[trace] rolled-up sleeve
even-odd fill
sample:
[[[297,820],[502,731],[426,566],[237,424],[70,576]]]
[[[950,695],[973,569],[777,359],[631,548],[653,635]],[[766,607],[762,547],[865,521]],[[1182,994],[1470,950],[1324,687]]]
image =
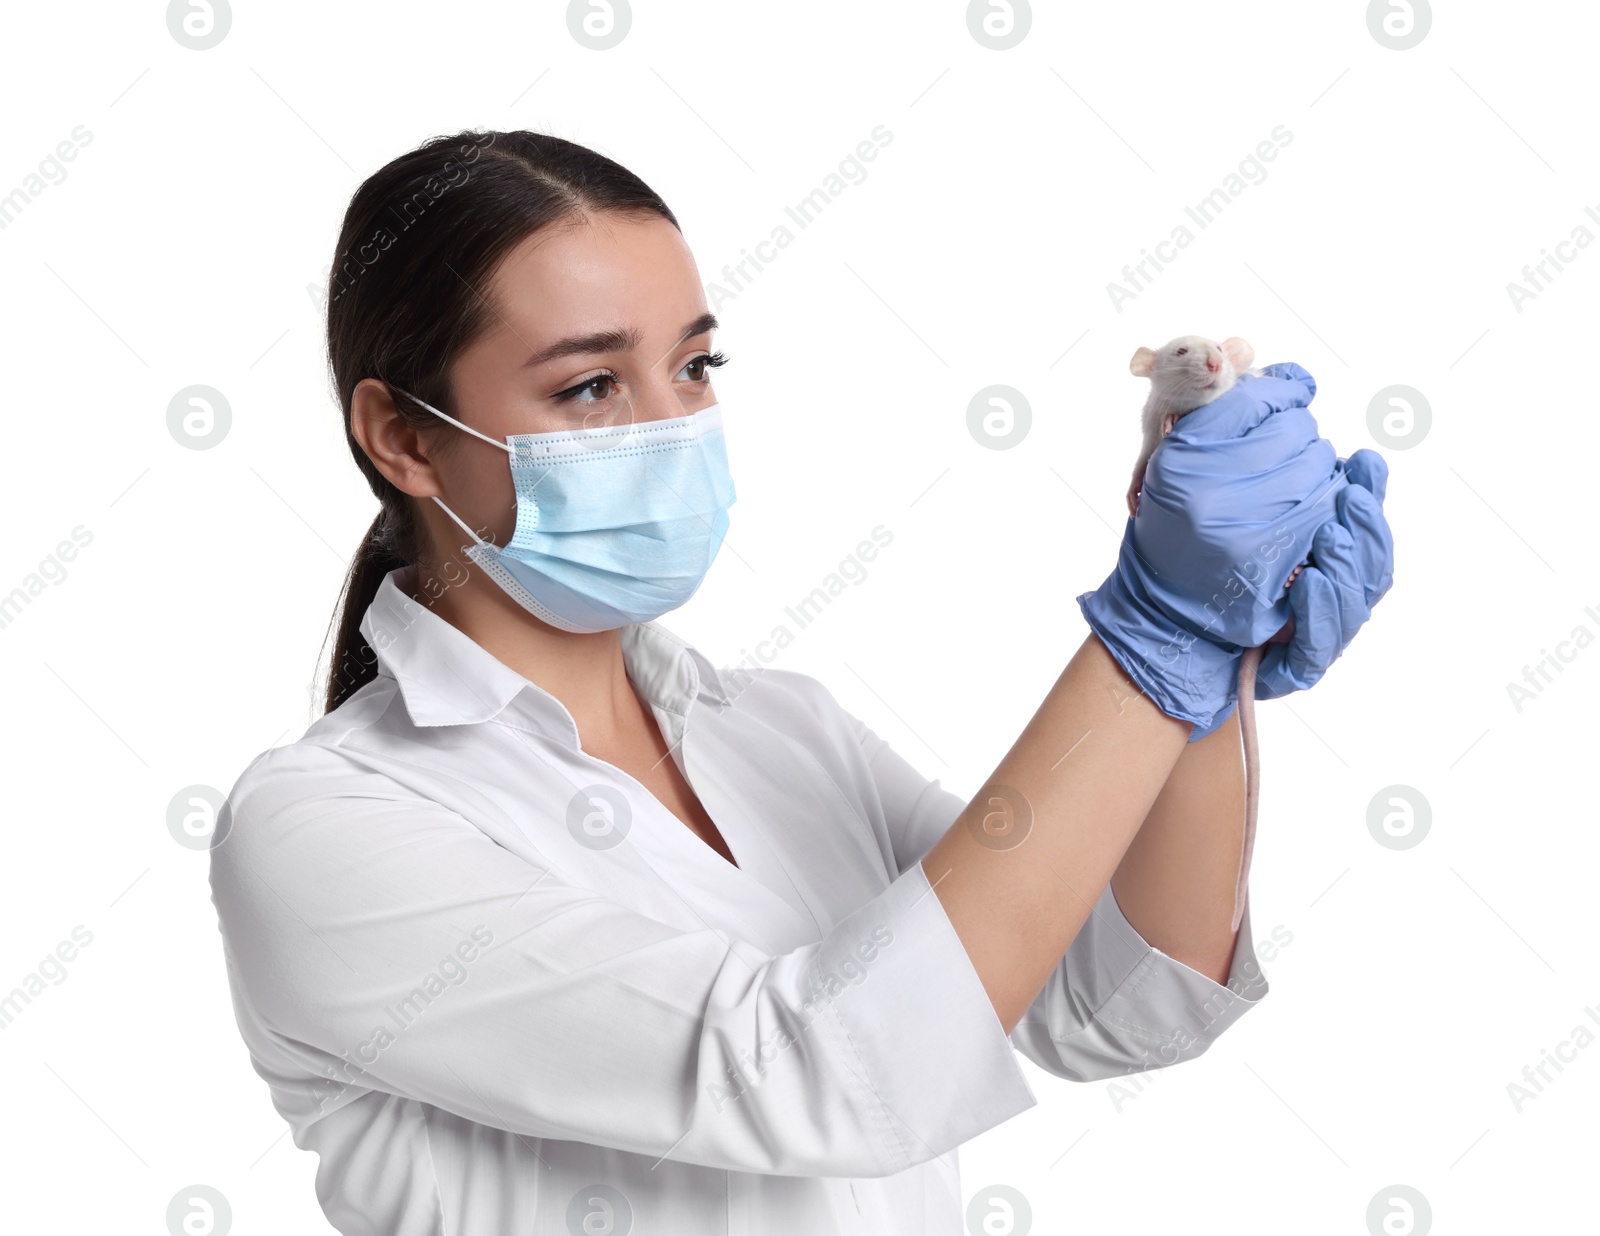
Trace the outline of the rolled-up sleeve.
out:
[[[1037,1103],[971,962],[918,863],[808,946],[774,956],[711,929],[666,924],[512,854],[459,814],[407,794],[383,775],[344,769],[331,792],[289,747],[254,764],[228,798],[211,854],[211,888],[240,1007],[285,1056],[339,1080],[339,1088],[411,1097],[476,1122],[527,1136],[573,1140],[723,1169],[786,1175],[861,1177],[891,1175],[941,1154]]]
[[[1269,988],[1253,949],[1248,896],[1226,985],[1149,945],[1124,917],[1108,884],[1066,955],[1011,1033],[1016,1048],[1047,1071],[1070,1080],[1089,1081],[1174,1065],[1203,1054],[1215,1039],[1264,996]]]
[[[1015,1048],[1050,1073],[1070,1080],[1089,1081],[1168,1066],[1196,1057],[1269,991],[1253,946],[1248,894],[1227,983],[1221,984],[1149,944],[1122,914],[1109,883],[1063,958],[1010,1036]],[[849,721],[865,752],[880,798],[897,862],[917,863],[966,808],[965,800],[926,777],[859,720]]]

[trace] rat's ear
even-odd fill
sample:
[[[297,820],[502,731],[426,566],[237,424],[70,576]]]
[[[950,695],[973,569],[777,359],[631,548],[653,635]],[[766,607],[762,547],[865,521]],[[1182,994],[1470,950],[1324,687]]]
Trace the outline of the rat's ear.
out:
[[[1140,347],[1133,356],[1130,362],[1130,370],[1135,376],[1148,377],[1152,373],[1157,356],[1155,351],[1147,347]]]
[[[1251,367],[1254,357],[1253,349],[1247,341],[1238,337],[1230,337],[1221,344],[1222,350],[1228,358],[1236,373],[1242,373]]]

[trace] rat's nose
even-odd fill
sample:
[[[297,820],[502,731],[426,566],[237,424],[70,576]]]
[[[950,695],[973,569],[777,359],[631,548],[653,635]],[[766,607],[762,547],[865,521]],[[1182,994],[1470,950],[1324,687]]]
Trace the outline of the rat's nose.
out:
[[[1214,373],[1220,372],[1223,362],[1219,355],[1213,353],[1208,355],[1206,365],[1209,372]]]

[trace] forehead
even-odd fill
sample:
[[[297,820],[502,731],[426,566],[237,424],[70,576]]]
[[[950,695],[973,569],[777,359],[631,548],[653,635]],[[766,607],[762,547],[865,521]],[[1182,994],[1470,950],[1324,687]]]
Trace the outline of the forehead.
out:
[[[601,212],[578,215],[559,221],[524,239],[507,254],[490,278],[487,295],[500,321],[490,334],[507,333],[534,347],[562,335],[632,325],[647,337],[678,331],[707,307],[694,258],[677,227],[660,215],[625,215]]]

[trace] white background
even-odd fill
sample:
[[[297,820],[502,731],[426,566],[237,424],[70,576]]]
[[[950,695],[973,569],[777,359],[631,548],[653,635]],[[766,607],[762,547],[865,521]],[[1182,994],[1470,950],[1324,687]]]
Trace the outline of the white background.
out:
[[[1264,792],[1251,905],[1272,994],[1199,1061],[1142,1077],[1132,1099],[1028,1070],[1040,1104],[962,1150],[966,1195],[1001,1182],[1027,1195],[1037,1231],[1367,1232],[1369,1201],[1396,1183],[1424,1194],[1439,1232],[1578,1230],[1561,1217],[1592,1202],[1600,1055],[1595,951],[1594,709],[1600,647],[1586,646],[1520,711],[1506,687],[1581,626],[1600,636],[1591,493],[1598,245],[1584,250],[1518,311],[1506,286],[1600,208],[1592,72],[1599,18],[1583,6],[1440,5],[1422,42],[1394,51],[1370,34],[1363,3],[1038,5],[1026,38],[999,52],[972,37],[963,4],[636,4],[628,37],[607,52],[578,45],[560,3],[312,5],[235,3],[228,36],[204,52],[179,45],[159,3],[17,7],[8,17],[0,191],[27,197],[0,233],[6,420],[0,595],[21,586],[80,524],[93,540],[1,629],[7,804],[0,993],[23,981],[79,925],[94,938],[0,1035],[9,1217],[16,1227],[163,1232],[169,1198],[198,1182],[228,1197],[235,1233],[328,1232],[312,1192],[314,1158],[293,1146],[233,1026],[204,855],[168,833],[168,802],[191,784],[226,790],[257,752],[298,736],[315,716],[316,668],[348,559],[376,510],[329,394],[317,304],[346,201],[365,175],[430,136],[469,128],[541,128],[595,147],[634,170],[672,205],[708,283],[774,228],[881,124],[893,139],[795,242],[735,296],[711,295],[730,365],[716,374],[739,493],[728,543],[700,594],[665,622],[724,665],[740,661],[881,522],[894,541],[773,663],[812,674],[930,776],[967,795],[980,786],[1087,633],[1073,599],[1113,566],[1145,385],[1126,371],[1132,350],[1184,333],[1246,336],[1263,362],[1299,361],[1321,384],[1312,410],[1341,455],[1376,446],[1389,460],[1395,587],[1322,684],[1262,709]],[[1266,171],[1120,312],[1106,289],[1281,124],[1293,135]],[[1033,426],[1013,449],[984,449],[967,430],[968,401],[995,382],[1025,394]],[[211,450],[188,450],[167,431],[168,401],[197,382],[226,395],[232,428]],[[1398,382],[1426,395],[1433,425],[1404,450],[1382,445],[1368,423],[1372,396]],[[1387,849],[1368,830],[1369,803],[1392,784],[1430,805],[1432,830],[1412,849]],[[1506,1087],[1564,1042],[1569,1060],[1518,1113]],[[93,135],[57,182],[28,179],[78,125]]]

